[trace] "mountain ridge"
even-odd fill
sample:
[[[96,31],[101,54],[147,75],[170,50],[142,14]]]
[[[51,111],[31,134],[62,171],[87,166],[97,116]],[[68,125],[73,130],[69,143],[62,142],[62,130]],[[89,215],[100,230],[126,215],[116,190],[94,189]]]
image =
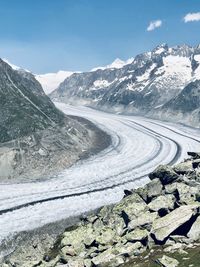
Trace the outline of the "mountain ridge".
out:
[[[9,179],[26,180],[49,177],[74,163],[86,154],[99,149],[96,143],[96,139],[107,135],[86,120],[68,116],[58,110],[50,99],[44,92],[42,87],[33,74],[21,69],[14,69],[0,58],[0,171],[0,180],[8,181]]]
[[[137,55],[131,63],[127,64],[120,68],[114,68],[98,69],[94,71],[73,74],[64,80],[57,89],[49,95],[53,100],[62,101],[69,103],[75,103],[86,104],[93,107],[109,111],[129,113],[157,117],[159,114],[161,118],[167,106],[170,107],[167,103],[178,96],[184,88],[193,82],[200,79],[200,45],[194,47],[186,45],[178,45],[170,48],[167,44],[161,44],[151,51]]]

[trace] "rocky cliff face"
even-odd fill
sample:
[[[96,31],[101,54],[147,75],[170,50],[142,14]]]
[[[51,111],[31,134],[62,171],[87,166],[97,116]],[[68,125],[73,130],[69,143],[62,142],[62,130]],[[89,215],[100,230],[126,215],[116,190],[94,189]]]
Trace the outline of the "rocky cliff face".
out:
[[[5,267],[9,267],[17,264],[21,266],[61,267],[62,266],[75,267],[73,266],[82,267],[95,266],[100,267],[135,266],[139,267],[156,266],[172,267],[181,266],[191,266],[198,267],[199,262],[200,232],[200,188],[199,184],[200,180],[200,154],[196,153],[188,153],[193,157],[173,167],[161,165],[153,172],[149,176],[151,180],[145,187],[136,189],[131,191],[125,190],[124,198],[120,202],[115,205],[101,208],[96,214],[82,218],[81,222],[75,226],[68,229],[58,239],[54,244],[54,247],[49,249],[44,256],[43,260],[37,256],[37,246],[34,253],[30,256],[30,250],[21,250],[20,254],[14,253],[7,260]],[[31,258],[30,263],[26,258]],[[185,253],[186,259],[182,258]]]
[[[176,99],[183,89],[190,91],[187,86],[192,87],[193,82],[200,80],[200,50],[199,46],[195,47],[191,47],[186,45],[181,46],[169,47],[165,44],[157,47],[150,52],[141,54],[135,57],[132,62],[125,65],[120,68],[111,68],[99,69],[85,73],[78,73],[74,74],[68,78],[50,95],[52,99],[56,99],[60,101],[71,102],[76,102],[114,111],[136,113],[154,116],[165,111],[167,105],[169,110],[173,109],[168,102],[173,101],[176,106]],[[182,105],[182,110],[176,109],[177,113],[185,114],[187,111]],[[181,96],[184,97],[184,91]],[[192,106],[193,102],[188,105]]]
[[[199,127],[200,117],[200,80],[196,80],[191,82],[174,98],[173,98],[160,108],[156,109],[153,114],[153,115],[158,117],[162,119],[167,119],[171,117],[175,120],[179,122],[185,123],[191,125],[195,127]]]
[[[60,111],[56,109],[54,105],[51,101],[45,94],[40,84],[37,82],[32,74],[24,71],[17,71],[12,69],[8,64],[1,60],[0,61],[0,143],[8,141],[31,134],[38,130],[42,130],[54,124],[62,124],[64,119],[64,115]]]
[[[86,121],[79,121],[75,118],[66,116],[56,108],[52,102],[45,94],[40,84],[31,73],[20,69],[16,71],[4,61],[0,59],[0,171],[0,179],[7,179],[11,178],[22,179],[38,177],[42,178],[48,174],[55,172],[70,165],[77,160],[82,154],[83,149],[87,151],[91,149],[97,137],[98,133],[97,129],[91,127],[90,123]]]

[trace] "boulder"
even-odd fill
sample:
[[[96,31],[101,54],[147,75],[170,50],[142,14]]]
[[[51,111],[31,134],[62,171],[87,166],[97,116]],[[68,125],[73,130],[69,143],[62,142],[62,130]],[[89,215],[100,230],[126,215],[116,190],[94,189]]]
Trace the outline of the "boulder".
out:
[[[193,224],[187,236],[193,241],[195,241],[200,240],[200,215]]]
[[[124,212],[128,217],[127,220],[131,220],[138,216],[146,210],[148,209],[147,205],[144,201],[138,194],[134,192],[133,194],[128,196],[125,198],[120,202],[114,206],[112,211],[113,211],[114,214],[117,214],[121,216]]]
[[[149,202],[153,197],[155,197],[161,195],[162,195],[162,191],[163,187],[159,179],[157,178],[156,178],[150,182],[146,185],[147,194],[147,198]]]
[[[80,244],[87,243],[87,242],[92,243],[95,238],[95,235],[94,230],[92,224],[88,224],[81,226],[72,231],[68,231],[64,232],[64,237],[61,241],[61,247],[72,245],[75,249],[76,248],[80,246]]]
[[[198,205],[188,205],[184,206],[181,206],[165,216],[157,219],[153,222],[152,227],[151,233],[154,238],[158,241],[161,242],[165,241],[166,238],[178,228],[182,225],[189,221],[192,217],[192,216],[196,214],[198,209]]]
[[[76,256],[76,252],[74,248],[75,247],[70,246],[66,246],[61,249],[61,253],[65,256],[65,255],[70,256]]]
[[[105,251],[96,256],[97,257],[92,258],[92,262],[95,266],[104,267],[115,267],[119,266],[119,265],[124,263],[124,259],[123,257],[119,255],[118,251],[114,248],[110,248]]]
[[[133,243],[129,242],[125,244],[119,243],[117,244],[116,247],[117,250],[120,255],[128,255],[130,257],[135,255],[135,253],[139,253],[137,252],[141,250],[145,247],[140,243],[142,242],[137,242]]]
[[[112,212],[112,206],[105,206],[101,208],[98,215],[99,215],[100,219],[101,217],[103,221],[107,222],[107,218],[109,217]]]
[[[122,213],[120,214],[112,213],[112,211],[106,219],[104,219],[104,223],[109,227],[114,229],[119,236],[122,236],[124,232],[127,225],[128,221],[125,220],[127,219],[122,216],[126,216]],[[96,228],[96,225],[94,225],[94,228]],[[102,229],[105,226],[101,226]]]
[[[190,204],[196,201],[196,196],[198,193],[199,192],[199,188],[194,186],[190,186],[184,183],[179,183],[175,182],[175,183],[168,185],[165,186],[165,192],[168,194],[174,194],[176,193],[178,199],[177,200],[182,204]]]
[[[92,267],[93,264],[92,263],[91,259],[85,259],[84,262],[84,266],[87,267]]]
[[[138,217],[129,222],[128,227],[129,230],[132,230],[136,228],[137,227],[141,226],[146,228],[149,229],[155,219],[157,218],[158,214],[157,212],[150,212],[148,211],[143,213]]]
[[[104,227],[98,234],[95,238],[95,239],[98,244],[107,245],[111,245],[115,242],[116,232],[110,228],[108,227]]]
[[[192,187],[182,183],[177,183],[177,189],[179,196],[179,202],[183,204],[188,204],[193,203],[196,199],[196,193],[197,195],[199,193],[199,189],[196,187]]]
[[[174,195],[162,195],[164,196],[159,196],[151,201],[148,205],[149,209],[153,211],[160,211],[158,210],[163,209],[172,210],[174,208],[175,200],[175,199]]]
[[[176,259],[169,257],[165,255],[162,256],[164,257],[157,259],[159,260],[157,260],[160,265],[164,267],[176,267],[180,264],[179,263]]]
[[[171,183],[179,178],[179,175],[175,172],[171,166],[165,165],[161,165],[157,167],[153,172],[149,174],[149,178],[152,180],[156,178],[159,178],[162,184],[165,185]]]
[[[66,267],[84,267],[84,260],[80,258],[78,258],[69,260],[68,261],[66,265]]]
[[[149,234],[149,232],[145,229],[140,229],[138,228],[126,234],[125,237],[127,240],[128,241],[133,241],[131,242],[137,241],[141,241],[147,238]]]
[[[165,185],[165,194],[173,194],[178,193],[177,188],[177,184],[179,183],[175,182],[174,183]]]
[[[192,171],[193,169],[192,161],[190,160],[183,162],[178,164],[173,167],[173,169],[177,174],[181,174],[183,175],[188,173]]]
[[[148,200],[148,192],[147,185],[145,185],[145,186],[137,188],[138,189],[134,189],[134,192],[138,193],[138,194],[146,203]]]

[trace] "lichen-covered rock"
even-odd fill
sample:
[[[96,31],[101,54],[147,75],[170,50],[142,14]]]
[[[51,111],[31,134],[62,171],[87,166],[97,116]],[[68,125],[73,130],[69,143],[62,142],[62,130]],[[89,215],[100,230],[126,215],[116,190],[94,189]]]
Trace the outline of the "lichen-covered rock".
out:
[[[161,166],[156,171],[159,177],[154,179],[144,187],[131,191],[127,191],[124,198],[117,204],[101,208],[100,212],[95,215],[85,216],[78,225],[65,231],[59,244],[55,244],[58,251],[56,258],[49,257],[36,264],[36,266],[43,267],[91,267],[95,266],[104,267],[117,267],[130,262],[134,260],[144,252],[156,250],[159,244],[164,245],[163,252],[170,253],[178,252],[184,254],[184,249],[193,247],[200,239],[200,186],[198,182],[198,176],[200,180],[200,169],[189,171],[191,164],[187,162],[183,162],[185,163],[175,168]],[[178,265],[177,260],[164,256],[157,261],[161,266],[173,267]],[[27,267],[35,267],[30,259],[30,262],[20,262],[20,266]],[[54,255],[55,249],[48,255]],[[178,179],[174,178],[178,175]]]
[[[116,232],[110,228],[106,227],[104,227],[95,238],[95,239],[98,244],[107,245],[112,245],[116,240],[115,241],[116,233]]]
[[[76,256],[76,252],[73,246],[66,246],[62,248],[61,251],[63,255],[70,256]]]
[[[128,227],[129,230],[132,230],[136,228],[137,227],[141,226],[145,228],[149,228],[155,219],[157,218],[158,214],[157,212],[150,212],[148,211],[143,213],[138,217],[129,222]]]
[[[127,240],[128,241],[132,241],[132,242],[136,241],[140,241],[146,239],[148,237],[149,233],[146,229],[140,229],[138,228],[126,234],[125,237]]]
[[[155,220],[152,225],[152,229],[151,232],[154,237],[156,240],[161,242],[163,241],[180,226],[187,222],[197,213],[198,205],[185,205],[187,206],[182,206],[176,209],[170,213],[163,217]]]
[[[148,200],[148,191],[149,191],[147,187],[147,185],[143,186],[145,187],[140,187],[134,190],[146,203]]]
[[[165,192],[168,194],[173,194],[177,196],[177,201],[182,204],[190,204],[194,203],[197,199],[197,194],[199,193],[199,189],[198,186],[190,186],[184,183],[180,183],[176,182],[165,186]]]
[[[179,177],[179,175],[175,172],[171,166],[165,165],[161,165],[157,167],[153,172],[149,174],[149,178],[152,180],[156,178],[159,178],[162,184],[165,185],[170,183],[178,179]]]
[[[124,263],[124,260],[122,256],[120,256],[118,250],[115,249],[115,248],[111,248],[101,253],[97,256],[92,259],[93,264],[95,264],[95,266],[104,267],[115,267],[119,266],[119,265]]]
[[[156,178],[150,182],[146,185],[147,191],[148,192],[147,195],[147,199],[150,200],[154,197],[161,195],[162,195],[162,191],[163,187],[159,179],[157,178]]]
[[[84,260],[80,258],[78,258],[74,259],[68,260],[66,267],[84,267]]]
[[[128,215],[129,220],[133,219],[136,217],[137,217],[143,212],[148,209],[148,207],[146,203],[144,201],[137,193],[133,193],[133,194],[125,198],[120,202],[114,206],[112,212],[116,214],[121,215],[123,211],[124,212]]]
[[[187,160],[187,161],[180,163],[174,166],[173,169],[177,174],[186,174],[192,171],[193,169],[192,161],[191,160]]]
[[[194,202],[195,200],[196,202],[196,193],[197,195],[199,191],[197,187],[192,187],[182,183],[177,183],[176,186],[177,192],[178,190],[179,198],[179,202],[183,204],[190,204]]]
[[[176,267],[180,264],[179,263],[176,259],[169,257],[165,255],[163,255],[163,257],[158,259],[158,262],[161,266],[166,267]]]
[[[65,237],[61,240],[61,247],[69,245],[73,245],[74,247],[78,245],[80,245],[80,243],[88,240],[89,237],[91,241],[94,234],[94,230],[92,226],[92,224],[86,224],[88,225],[81,226],[76,229],[72,231],[66,231],[63,236]]]
[[[92,263],[91,259],[84,259],[84,266],[87,267],[92,267],[93,264]]]
[[[187,236],[193,241],[195,241],[200,240],[200,215],[193,224]]]
[[[108,216],[104,217],[103,221],[105,225],[107,225],[109,227],[114,229],[118,235],[122,236],[124,232],[127,225],[127,222],[125,222],[125,218],[123,218],[123,215],[125,214],[121,213],[120,215],[112,212],[110,212]],[[95,229],[99,227],[95,224],[93,225]],[[105,227],[101,225],[101,228]]]
[[[139,251],[143,252],[143,249],[144,247],[141,242],[137,242],[133,243],[129,242],[125,244],[119,243],[115,246],[116,249],[120,255],[127,255],[127,253],[130,257],[136,255],[134,254],[138,254],[138,250]]]
[[[174,195],[162,195],[164,196],[159,196],[151,201],[148,205],[149,209],[153,211],[160,211],[158,210],[163,209],[172,210],[174,207],[175,199]]]

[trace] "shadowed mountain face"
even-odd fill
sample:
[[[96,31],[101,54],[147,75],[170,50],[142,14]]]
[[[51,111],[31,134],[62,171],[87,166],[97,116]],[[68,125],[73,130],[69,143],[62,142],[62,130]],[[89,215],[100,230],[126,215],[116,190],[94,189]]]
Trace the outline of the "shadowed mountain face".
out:
[[[60,171],[68,167],[81,158],[104,148],[108,145],[109,141],[104,143],[100,149],[98,146],[97,140],[104,140],[107,135],[86,120],[68,116],[63,113],[56,108],[48,96],[46,96],[41,86],[32,74],[23,70],[16,70],[0,59],[0,171],[0,180],[17,179],[27,180],[39,178],[42,179],[51,177]]]
[[[184,113],[188,113],[200,108],[200,80],[196,80],[196,81],[189,83],[178,95],[178,96],[171,100],[163,106],[163,109],[170,109],[176,111],[180,111]]]
[[[38,130],[41,130],[53,125],[54,123],[61,124],[63,123],[64,115],[60,111],[56,109],[54,105],[49,98],[45,95],[41,86],[36,80],[32,74],[27,72],[13,70],[8,64],[1,60],[0,61],[0,143],[8,141],[27,135],[31,134]]]
[[[112,68],[100,69],[85,73],[76,73],[67,78],[50,96],[52,99],[56,99],[60,101],[85,104],[107,110],[132,113],[155,116],[162,113],[168,107],[180,112],[179,106],[187,100],[187,108],[183,106],[181,112],[190,112],[195,106],[193,102],[196,101],[192,96],[191,103],[189,98],[191,88],[193,88],[193,82],[200,80],[200,47],[191,47],[186,45],[171,47],[171,48],[164,44],[157,47],[150,52],[143,53],[135,57],[131,63],[119,68]],[[186,92],[188,99],[176,104],[176,100],[179,95],[183,99]],[[175,106],[171,107],[172,102]],[[188,109],[190,105],[190,110]]]

